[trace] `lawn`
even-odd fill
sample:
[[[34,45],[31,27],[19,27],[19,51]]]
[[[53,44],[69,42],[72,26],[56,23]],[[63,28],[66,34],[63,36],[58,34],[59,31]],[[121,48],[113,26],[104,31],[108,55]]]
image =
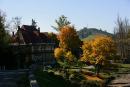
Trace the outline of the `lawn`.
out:
[[[130,64],[118,64],[119,68],[118,74],[119,73],[130,73]]]

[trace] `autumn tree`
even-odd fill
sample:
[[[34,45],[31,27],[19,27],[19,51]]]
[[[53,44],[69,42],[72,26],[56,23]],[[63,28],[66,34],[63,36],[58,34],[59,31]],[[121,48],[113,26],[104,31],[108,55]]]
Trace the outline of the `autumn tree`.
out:
[[[56,48],[54,51],[54,55],[57,61],[58,60],[59,60],[63,62],[66,61],[70,61],[70,62],[74,60],[75,56],[73,55],[71,51],[67,51],[62,48]]]
[[[94,40],[89,41],[85,41],[82,47],[83,53],[81,60],[87,62],[89,62],[91,64],[95,65],[95,66],[97,73],[99,73],[101,66],[106,66],[104,65],[108,63],[108,59],[109,61],[112,57],[113,56],[116,54],[116,47],[114,42],[112,38],[107,36],[98,36],[93,39]]]
[[[69,26],[66,26],[62,27],[62,28],[58,35],[58,38],[60,42],[59,43],[59,47],[55,49],[54,53],[55,57],[57,60],[58,61],[63,62],[59,65],[62,65],[64,67],[68,67],[69,65],[74,63],[75,60],[76,62],[76,58],[79,53],[78,51],[80,47],[80,39],[79,39],[75,29],[73,28],[75,27]]]
[[[80,40],[74,27],[72,26],[65,26],[63,27],[62,27],[60,32],[58,36],[59,42],[60,40],[59,47],[60,47],[68,51],[71,51],[73,55],[74,54],[75,55],[79,53],[77,53],[80,47]]]
[[[58,18],[60,19],[56,20],[55,21],[57,25],[56,27],[54,26],[51,27],[53,28],[57,31],[59,32],[63,26],[70,25],[70,22],[66,19],[68,18],[63,15],[60,15],[62,16]]]
[[[75,57],[72,53],[73,52],[69,51],[65,53],[65,56],[68,61],[73,61]]]
[[[63,58],[64,52],[62,48],[56,48],[54,51],[54,55],[57,61],[58,60],[60,59],[61,60]]]
[[[91,56],[92,52],[93,53],[92,45],[93,41],[89,41],[91,40],[83,42],[82,48],[83,52],[81,59],[81,61],[87,62],[88,63],[93,64],[95,59],[92,57]]]

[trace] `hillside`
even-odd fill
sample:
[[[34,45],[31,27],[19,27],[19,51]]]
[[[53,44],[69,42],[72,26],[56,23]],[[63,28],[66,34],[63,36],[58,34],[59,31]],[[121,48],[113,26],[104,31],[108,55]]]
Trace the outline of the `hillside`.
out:
[[[89,36],[100,34],[111,36],[113,36],[113,34],[107,32],[100,29],[101,30],[94,28],[88,28],[84,27],[84,28],[76,32],[78,33],[80,39],[83,39],[88,37]]]
[[[84,41],[93,39],[97,36],[95,35],[90,35],[85,38],[80,39],[83,41]]]

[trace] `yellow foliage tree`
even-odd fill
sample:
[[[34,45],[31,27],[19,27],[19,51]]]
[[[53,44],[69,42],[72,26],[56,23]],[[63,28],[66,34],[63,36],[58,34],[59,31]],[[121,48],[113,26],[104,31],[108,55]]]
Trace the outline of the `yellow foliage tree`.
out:
[[[65,51],[64,49],[60,48],[56,48],[54,51],[54,55],[57,61],[58,60],[63,60],[63,58],[66,58],[66,60],[71,61],[73,61],[75,57],[72,53],[71,51]]]
[[[64,53],[63,49],[61,48],[56,48],[54,51],[54,55],[56,59],[57,60],[61,59],[63,57]]]
[[[111,37],[100,35],[101,36],[96,36],[93,40],[89,41],[85,41],[82,47],[83,53],[82,58],[81,56],[81,61],[83,61],[88,62],[95,65],[105,65],[105,62],[110,59],[114,54],[115,56],[116,51],[116,47],[114,42]]]
[[[73,52],[69,51],[65,53],[65,56],[67,60],[72,61],[73,61],[75,57],[72,53]]]
[[[97,36],[94,40],[92,45],[93,49],[93,51],[94,51],[96,55],[95,55],[98,61],[99,60],[100,60],[99,63],[103,63],[106,59],[107,58],[111,58],[111,56],[113,56],[116,52],[116,48],[115,43],[111,37],[105,36]],[[98,65],[98,62],[97,63]]]
[[[82,45],[83,54],[81,60],[82,61],[89,62],[91,62],[92,65],[92,57],[91,55],[93,50],[92,49],[92,41],[85,41],[83,47]],[[90,60],[91,60],[91,61],[90,61]]]

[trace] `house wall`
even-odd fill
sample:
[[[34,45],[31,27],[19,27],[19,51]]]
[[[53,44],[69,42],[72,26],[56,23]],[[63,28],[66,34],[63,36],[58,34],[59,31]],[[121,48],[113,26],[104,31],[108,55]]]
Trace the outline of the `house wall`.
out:
[[[43,65],[48,65],[53,64],[55,63],[54,52],[54,45],[56,44],[52,43],[41,43],[37,44],[12,44],[10,45],[12,49],[13,49],[15,53],[14,53],[16,57],[19,56],[21,57],[22,56],[26,57],[24,58],[25,60],[24,62],[21,62],[20,58],[18,59],[19,61],[17,64],[17,66],[21,65],[21,63],[23,63],[22,65],[29,64],[27,63],[26,62],[26,61],[32,64]]]
[[[38,64],[43,65],[47,65],[55,63],[54,54],[54,44],[49,44],[51,43],[47,44],[49,43],[44,44],[46,43],[42,44],[38,44],[32,45],[32,60],[34,64],[36,64],[40,65]]]

